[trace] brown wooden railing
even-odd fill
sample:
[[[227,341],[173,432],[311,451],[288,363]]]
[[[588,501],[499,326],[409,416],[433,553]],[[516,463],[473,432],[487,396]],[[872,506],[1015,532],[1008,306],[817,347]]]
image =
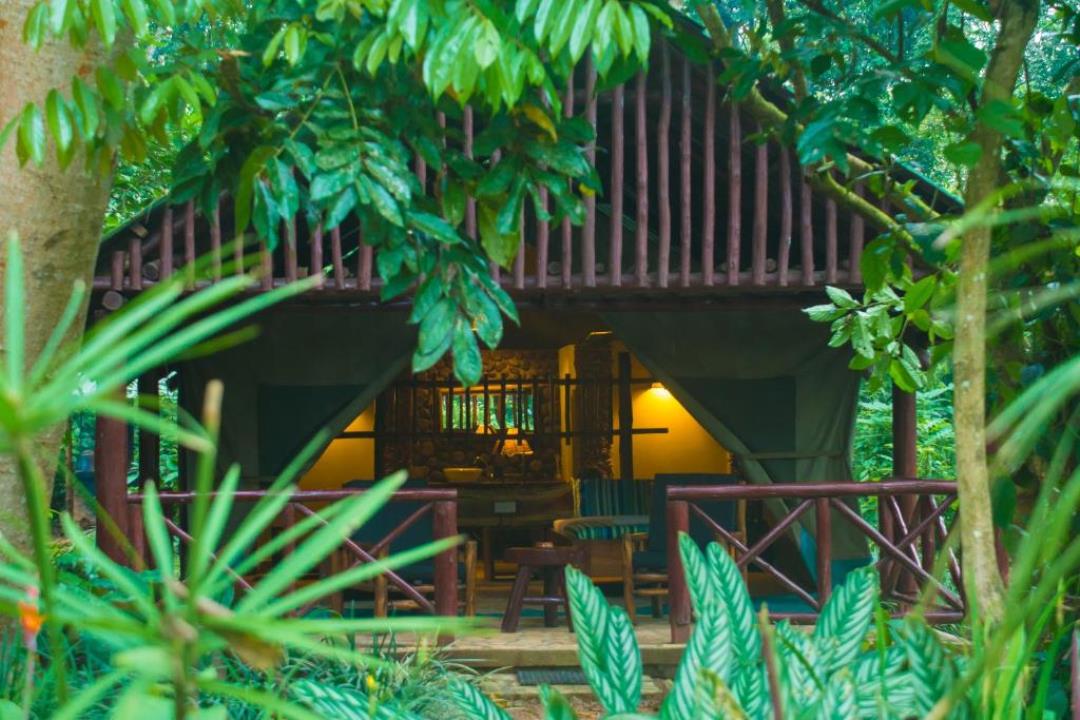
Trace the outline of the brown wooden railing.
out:
[[[667,489],[668,554],[670,618],[673,642],[686,642],[692,620],[690,599],[678,549],[678,532],[689,532],[692,521],[702,523],[731,548],[738,567],[756,566],[811,608],[810,612],[773,614],[799,622],[813,622],[831,593],[832,579],[834,523],[837,519],[848,522],[877,549],[882,601],[901,613],[919,602],[922,591],[928,587],[934,592],[924,615],[929,621],[946,622],[961,620],[966,610],[959,561],[946,541],[958,518],[955,483],[947,481],[895,479],[876,483],[841,482],[797,484],[705,486],[672,486]],[[803,585],[764,558],[762,553],[784,535],[803,515],[813,511],[816,547],[816,588]],[[770,524],[768,532],[751,543],[744,543],[708,515],[698,502],[737,501],[781,501],[787,512]],[[879,530],[853,507],[850,501],[873,497],[878,499]],[[941,558],[951,581],[951,586],[934,576],[939,549],[947,555]]]
[[[510,270],[493,269],[498,281],[514,295],[605,294],[640,294],[642,289],[672,293],[742,287],[779,290],[821,287],[825,284],[862,285],[858,259],[873,230],[860,218],[810,187],[791,149],[772,140],[757,142],[758,127],[717,87],[712,66],[700,66],[664,43],[657,43],[649,69],[626,83],[598,93],[596,73],[587,60],[579,66],[563,97],[565,116],[583,115],[598,133],[587,153],[605,182],[603,195],[585,197],[586,213],[582,227],[572,227],[567,219],[556,226],[527,206],[521,226],[521,252]],[[116,302],[192,265],[201,256],[211,257],[208,276],[191,280],[192,287],[217,281],[231,260],[262,268],[261,290],[309,275],[324,277],[314,296],[377,296],[380,285],[372,247],[364,243],[359,227],[352,220],[328,232],[308,226],[301,215],[279,226],[281,241],[273,251],[251,239],[229,251],[226,244],[235,236],[231,198],[223,195],[217,208],[203,216],[192,203],[157,208],[110,238],[105,245],[93,286]],[[465,154],[470,154],[476,131],[469,108],[460,119],[440,118],[458,129]],[[426,191],[436,191],[442,168],[428,168],[418,156],[414,168]],[[463,232],[475,238],[477,230],[475,201],[468,201]],[[867,194],[862,182],[851,187],[860,196]],[[550,200],[543,194],[540,200],[550,209]]]
[[[351,565],[376,562],[405,531],[418,522],[432,521],[434,540],[457,537],[457,490],[451,489],[415,488],[399,490],[390,497],[389,502],[411,502],[422,503],[412,514],[380,540],[364,547],[347,537],[342,540],[341,548]],[[394,587],[421,610],[438,615],[455,616],[458,612],[458,560],[456,547],[435,555],[433,575],[433,600],[392,570],[387,570],[379,576],[381,580]],[[291,501],[284,506],[274,530],[282,530],[295,524],[302,518],[318,517],[311,505],[337,501],[362,493],[363,489],[343,490],[296,491],[291,496]],[[192,504],[196,496],[194,492],[166,492],[159,495],[168,531],[184,545],[191,544],[192,538],[171,515],[169,509]],[[136,555],[144,559],[148,558],[146,539],[143,528],[142,504],[144,495],[131,493],[128,498],[130,536]],[[236,503],[258,502],[269,494],[263,490],[240,490],[233,494]],[[238,590],[245,591],[253,588],[249,578],[238,575],[230,570]],[[295,548],[295,541],[285,548],[286,553]]]

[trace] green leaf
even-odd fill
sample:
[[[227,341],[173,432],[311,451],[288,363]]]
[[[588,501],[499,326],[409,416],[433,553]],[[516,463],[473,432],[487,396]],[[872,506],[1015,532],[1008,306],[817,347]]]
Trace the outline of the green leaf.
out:
[[[713,601],[698,612],[696,624],[678,667],[672,687],[662,706],[660,716],[666,720],[694,720],[703,717],[699,701],[700,695],[699,690],[703,671],[708,671],[725,683],[732,673],[733,652],[730,627],[727,614],[723,606]]]
[[[870,333],[868,316],[861,312],[852,315],[853,318],[851,340],[853,349],[861,356],[865,358],[872,358],[876,355]]]
[[[904,311],[910,314],[916,310],[924,308],[934,293],[937,287],[937,277],[934,275],[928,275],[920,280],[910,287],[904,295]]]
[[[510,716],[485,696],[472,684],[452,675],[447,685],[450,697],[458,708],[466,713],[467,717],[477,720],[512,720]]]
[[[355,188],[351,185],[338,195],[338,196],[327,212],[324,221],[324,230],[331,230],[339,226],[342,221],[352,212],[357,203],[357,194]]]
[[[814,638],[827,673],[849,665],[858,655],[872,623],[877,602],[878,575],[874,570],[863,568],[849,573],[843,585],[835,589],[819,616],[814,632]]]
[[[393,225],[400,227],[404,227],[404,220],[398,203],[382,184],[371,180],[365,175],[358,176],[358,181],[363,189],[369,196],[373,205],[381,216]]]
[[[700,614],[710,605],[718,602],[713,586],[713,580],[703,554],[695,541],[687,533],[680,533],[678,537],[680,555],[694,613]]]
[[[981,157],[982,153],[982,148],[980,144],[972,141],[966,141],[949,144],[943,149],[943,153],[946,159],[955,164],[970,168],[975,166]]]
[[[955,664],[946,651],[934,635],[934,631],[917,620],[907,620],[903,626],[903,630],[900,634],[900,641],[906,652],[915,693],[915,704],[918,710],[917,715],[924,716],[950,691],[957,676]]]
[[[94,22],[100,36],[106,48],[111,48],[115,40],[117,28],[116,23],[115,9],[113,4],[113,0],[90,0],[90,7]]]
[[[271,38],[264,50],[261,58],[264,67],[269,67],[277,56],[283,42],[287,28],[287,26],[282,26]]]
[[[17,149],[20,165],[24,165],[29,157],[39,167],[44,161],[46,139],[45,134],[45,124],[40,108],[32,103],[28,103],[21,112],[17,138]]]
[[[559,3],[555,0],[540,0],[536,12],[533,30],[534,36],[537,42],[543,44],[552,26],[556,12],[559,8]],[[560,0],[564,2],[568,2],[571,0]]]
[[[1022,138],[1024,134],[1024,126],[1023,119],[1018,110],[1007,101],[994,99],[988,102],[980,107],[976,113],[979,120],[992,129],[1012,138]]]
[[[859,307],[859,303],[845,290],[841,288],[830,286],[826,286],[826,293],[829,298],[836,307],[846,309],[854,309]]]
[[[651,33],[647,15],[639,4],[635,3],[629,6],[630,19],[633,27],[634,48],[640,62],[644,64],[648,64],[650,48]]]
[[[133,31],[136,38],[145,38],[148,34],[149,27],[147,17],[147,9],[143,0],[121,0],[121,6],[126,17]]]
[[[66,166],[65,157],[70,158],[68,152],[72,146],[74,133],[68,108],[64,99],[57,90],[53,89],[46,96],[45,113],[49,128],[57,147],[57,153],[62,166]]]
[[[726,550],[717,543],[710,543],[707,549],[707,555],[710,573],[713,579],[713,586],[722,605],[727,608],[735,654],[742,664],[756,663],[760,656],[761,640],[749,593],[743,580],[741,571]]]
[[[81,120],[81,128],[83,140],[90,140],[95,136],[99,123],[99,111],[97,98],[91,89],[82,79],[75,77],[72,83],[72,98]]]
[[[420,322],[418,345],[418,353],[427,354],[445,343],[451,334],[457,314],[454,304],[449,298],[443,298],[430,309]]]
[[[462,241],[456,230],[442,218],[432,214],[418,211],[410,211],[408,217],[410,224],[416,229],[445,244],[456,244]]]
[[[303,55],[306,47],[307,39],[307,31],[303,26],[293,23],[288,26],[286,30],[283,43],[285,58],[290,65],[294,66],[299,62]]]
[[[556,690],[546,685],[540,686],[540,693],[541,703],[545,712],[545,716],[544,720],[577,720],[577,715],[570,703],[565,697]],[[0,720],[4,720],[1,716]]]
[[[621,608],[609,606],[601,593],[586,575],[569,565],[566,571],[567,589],[583,671],[601,703],[609,714],[634,712],[640,702],[642,675],[641,656],[629,618]]]
[[[488,257],[498,264],[504,267],[509,267],[517,253],[520,245],[520,238],[516,232],[508,233],[500,233],[497,228],[497,211],[485,203],[479,203],[478,208],[478,227],[482,246]]]
[[[501,38],[494,24],[485,19],[481,24],[473,44],[474,57],[481,70],[487,69],[497,59],[501,46]]]
[[[454,335],[452,346],[454,370],[455,376],[462,385],[466,387],[476,384],[480,379],[482,372],[482,360],[480,350],[474,333],[469,323],[463,318],[459,318],[455,324]]]
[[[100,94],[105,100],[110,105],[116,110],[123,110],[126,104],[124,87],[121,82],[113,72],[108,68],[104,66],[99,66],[95,73],[97,87]]]
[[[25,20],[22,31],[22,41],[36,51],[42,47],[47,35],[49,6],[44,2],[39,2],[32,7]]]
[[[581,58],[593,35],[597,17],[603,0],[586,0],[585,5],[577,12],[575,24],[571,33],[568,46],[572,62],[577,63]]]

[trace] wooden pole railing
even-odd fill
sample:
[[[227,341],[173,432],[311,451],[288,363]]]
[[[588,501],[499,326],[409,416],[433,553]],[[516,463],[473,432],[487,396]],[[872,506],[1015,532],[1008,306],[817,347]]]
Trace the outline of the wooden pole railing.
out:
[[[837,523],[847,523],[877,548],[883,600],[896,606],[900,613],[919,601],[922,592],[929,598],[925,617],[932,621],[953,622],[963,618],[966,608],[959,562],[953,550],[946,548],[945,564],[951,585],[933,575],[937,549],[945,547],[950,531],[945,515],[951,510],[953,524],[957,519],[955,482],[896,478],[876,483],[833,482],[800,484],[671,486],[667,490],[669,597],[672,642],[686,642],[692,621],[689,595],[679,556],[678,533],[690,533],[692,523],[700,523],[714,536],[729,546],[740,569],[756,566],[808,605],[809,612],[777,613],[794,621],[813,622],[832,592],[835,552],[833,544]],[[807,588],[765,559],[763,553],[813,509],[813,537],[816,545],[815,588]],[[787,512],[777,519],[767,533],[753,541],[737,537],[700,507],[699,502],[785,501]],[[893,534],[887,536],[848,504],[853,500],[874,497],[890,518]]]
[[[423,504],[381,539],[368,547],[362,546],[349,537],[342,538],[341,549],[352,557],[354,565],[379,562],[393,543],[411,526],[431,515],[433,539],[440,540],[457,537],[457,490],[446,488],[412,488],[395,491],[387,502],[418,502]],[[456,548],[451,548],[434,556],[433,599],[427,597],[395,571],[387,570],[380,575],[388,585],[393,586],[422,610],[440,615],[454,616],[458,611],[458,561]],[[294,525],[302,518],[318,517],[308,505],[342,500],[363,493],[364,489],[344,489],[340,490],[301,490],[293,492],[281,513],[282,529]],[[148,560],[142,517],[143,494],[131,494],[126,497],[128,505],[125,515],[132,544],[138,557]],[[163,508],[190,505],[196,498],[195,492],[164,492],[158,495]],[[264,490],[240,490],[233,493],[234,502],[257,502],[270,494]],[[165,520],[167,530],[184,544],[190,544],[193,538],[168,516]],[[252,586],[249,580],[230,570],[238,588],[243,591],[250,590]],[[289,553],[295,546],[294,542],[284,550]]]
[[[608,233],[597,237],[597,197],[584,195],[585,217],[580,229],[563,220],[560,241],[552,241],[553,226],[530,211],[520,233],[522,250],[509,273],[491,268],[502,287],[519,295],[554,296],[594,289],[609,294],[659,294],[692,289],[705,294],[748,285],[756,289],[819,288],[827,283],[857,286],[863,281],[859,265],[866,236],[865,221],[813,191],[788,149],[762,137],[721,86],[716,85],[712,66],[698,66],[667,44],[660,44],[653,68],[598,94],[596,72],[588,59],[564,89],[564,116],[583,115],[599,136],[585,148],[589,161],[599,162],[605,185],[601,198],[608,215]],[[221,279],[223,239],[234,237],[232,198],[225,197],[203,216],[193,202],[167,208],[109,242],[93,286],[115,303],[181,271],[190,290]],[[377,296],[381,288],[372,247],[366,244],[355,221],[327,231],[294,218],[281,223],[277,245],[271,252],[264,243],[236,242],[232,260],[238,269],[251,266],[263,272],[255,291],[270,289],[305,276],[320,275],[323,279],[313,294]],[[480,131],[470,107],[458,119],[440,117],[440,122],[459,127],[466,156],[472,156],[475,134]],[[467,198],[463,232],[474,239],[477,234],[476,200]],[[418,156],[412,165],[421,183],[430,186],[433,172]],[[211,257],[201,277],[192,274],[196,256]],[[853,184],[855,194],[866,196],[864,183]],[[550,210],[551,201],[543,191],[538,201]],[[793,258],[790,246],[795,235],[800,247]]]

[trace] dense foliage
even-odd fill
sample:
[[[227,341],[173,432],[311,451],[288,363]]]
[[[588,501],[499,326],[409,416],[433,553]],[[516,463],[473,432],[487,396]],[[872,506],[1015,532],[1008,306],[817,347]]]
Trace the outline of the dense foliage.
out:
[[[64,165],[84,148],[89,162],[109,171],[114,150],[137,164],[166,157],[177,136],[188,140],[172,168],[171,197],[178,201],[196,198],[208,213],[224,189],[235,196],[238,234],[252,227],[261,242],[293,241],[297,216],[328,231],[355,213],[366,243],[377,246],[384,300],[415,289],[412,321],[421,325],[413,369],[423,370],[452,350],[459,378],[473,383],[481,372],[478,340],[494,348],[502,336],[502,315],[517,318],[511,301],[489,276],[489,260],[506,266],[518,252],[522,205],[530,199],[539,217],[583,220],[581,193],[598,193],[599,183],[585,153],[593,131],[584,120],[563,118],[560,93],[567,74],[587,52],[601,80],[624,77],[648,59],[653,29],[672,25],[661,6],[639,0],[521,0],[511,9],[492,2],[393,0],[280,0],[249,5],[228,0],[203,0],[188,3],[94,0],[85,3],[42,0],[27,17],[23,37],[37,48],[50,36],[66,37],[80,47],[96,35],[112,52],[112,64],[97,68],[93,82],[74,77],[70,98],[55,90],[41,104],[31,103],[2,130],[14,140],[20,161],[43,162],[48,135]],[[460,130],[467,114],[478,130],[470,147]],[[422,158],[432,177],[410,164],[415,154]],[[124,196],[133,194],[129,178],[123,177]]]

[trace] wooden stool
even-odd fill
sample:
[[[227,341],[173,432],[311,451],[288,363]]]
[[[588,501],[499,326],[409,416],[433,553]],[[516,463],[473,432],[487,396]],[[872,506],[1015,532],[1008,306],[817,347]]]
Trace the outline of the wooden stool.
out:
[[[516,633],[524,603],[544,605],[544,627],[554,627],[557,619],[557,606],[564,605],[567,624],[572,633],[573,629],[565,583],[564,570],[567,565],[580,565],[584,559],[580,547],[556,547],[550,544],[541,543],[534,547],[519,547],[507,549],[504,558],[519,565],[501,627],[503,633]],[[534,574],[541,574],[543,579],[543,596],[526,596],[528,585]]]

